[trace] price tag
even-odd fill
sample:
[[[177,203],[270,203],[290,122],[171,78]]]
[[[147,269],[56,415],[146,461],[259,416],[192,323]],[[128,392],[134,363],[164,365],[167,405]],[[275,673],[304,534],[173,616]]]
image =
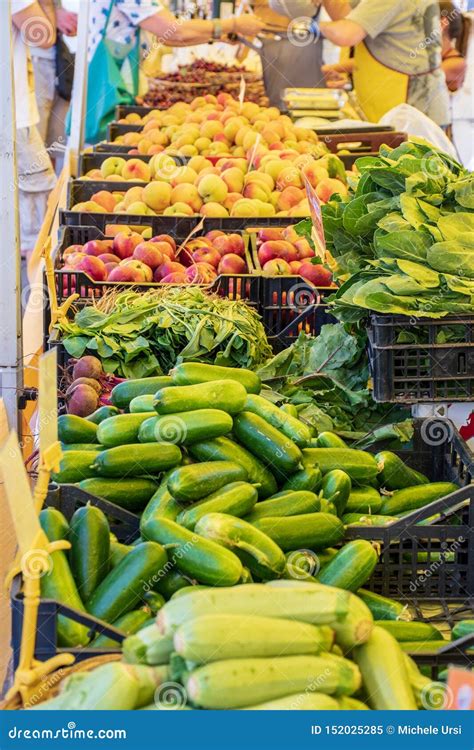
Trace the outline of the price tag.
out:
[[[318,250],[317,255],[324,259],[326,252],[326,245],[321,208],[320,202],[316,193],[306,176],[304,176],[304,181],[314,230],[313,237]]]
[[[0,454],[0,473],[12,518],[21,555],[25,554],[31,550],[41,531],[40,525],[34,508],[34,504],[18,438],[16,433],[12,431],[2,447]]]
[[[450,668],[448,672],[447,691],[447,701],[446,709],[457,710],[474,710],[474,673],[466,669],[456,668]]]
[[[57,418],[58,414],[57,384],[57,352],[55,348],[41,356],[39,367],[39,393],[38,397],[39,411],[39,432],[40,454],[41,459],[48,470],[58,470],[61,457],[61,451],[58,436]]]

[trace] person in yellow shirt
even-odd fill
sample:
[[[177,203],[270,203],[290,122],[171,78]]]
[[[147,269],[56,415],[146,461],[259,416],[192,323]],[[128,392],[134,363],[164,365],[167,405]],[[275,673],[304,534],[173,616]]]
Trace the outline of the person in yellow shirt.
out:
[[[323,36],[338,46],[352,48],[351,58],[336,65],[324,66],[328,86],[335,87],[347,82],[350,72],[359,103],[369,121],[376,122],[388,111],[398,104],[407,103],[417,108],[442,127],[449,123],[449,101],[443,72],[441,68],[441,40],[439,6],[437,0],[323,0],[323,4],[332,20],[319,25]]]

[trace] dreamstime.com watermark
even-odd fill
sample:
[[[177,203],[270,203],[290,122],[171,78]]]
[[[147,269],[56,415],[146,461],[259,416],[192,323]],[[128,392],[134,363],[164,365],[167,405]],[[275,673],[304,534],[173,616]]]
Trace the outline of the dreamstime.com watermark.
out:
[[[127,739],[127,731],[124,729],[78,729],[74,721],[69,721],[67,726],[59,729],[25,729],[14,726],[8,731],[9,740],[65,740],[63,739],[88,740],[123,740]]]
[[[415,580],[411,582],[409,587],[411,592],[415,593],[419,586],[423,585],[428,580],[444,565],[449,554],[457,551],[465,541],[464,537],[460,536],[448,546],[446,543],[442,543],[442,549],[439,560],[435,560],[427,567],[423,573],[417,576]]]
[[[183,558],[189,550],[195,545],[199,538],[197,535],[193,535],[192,539],[187,542],[175,550],[172,555],[160,569],[160,570],[148,579],[143,586],[143,591],[147,592],[154,588],[153,587],[175,568],[176,562]]]

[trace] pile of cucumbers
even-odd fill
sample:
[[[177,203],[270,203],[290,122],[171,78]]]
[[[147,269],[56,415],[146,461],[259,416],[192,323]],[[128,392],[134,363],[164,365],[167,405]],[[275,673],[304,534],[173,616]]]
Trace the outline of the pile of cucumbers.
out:
[[[322,584],[280,580],[262,584],[257,583],[218,588],[192,587],[178,591],[159,611],[157,620],[124,639],[122,662],[99,667],[76,682],[66,683],[58,696],[39,707],[66,709],[122,708],[146,710],[174,709],[275,710],[408,710],[443,707],[443,687],[422,673],[384,623],[375,623],[368,607],[353,593]],[[114,691],[114,681],[120,680],[120,692]]]
[[[363,518],[388,520],[454,491],[458,486],[448,483],[432,483],[387,450],[376,455],[349,448],[335,433],[314,434],[312,428],[298,418],[298,412],[289,405],[278,407],[262,396],[259,377],[250,371],[197,363],[186,363],[176,366],[169,375],[121,382],[112,390],[110,406],[104,406],[88,418],[66,415],[59,417],[59,435],[65,451],[56,482],[77,483],[80,488],[139,515],[140,536],[127,545],[110,538],[110,532],[89,529],[84,538],[91,580],[89,589],[74,575],[81,604],[91,614],[122,629],[119,619],[129,614],[134,623],[146,602],[142,592],[160,594],[163,602],[181,590],[193,586],[229,587],[281,579],[356,591],[377,621],[401,621],[403,641],[426,640],[426,633],[415,630],[420,623],[403,622],[408,616],[401,604],[361,589],[370,578],[378,561],[378,546],[360,538],[343,545],[347,524],[364,523]],[[89,506],[81,511],[90,515],[99,509]],[[102,574],[90,571],[97,564]]]

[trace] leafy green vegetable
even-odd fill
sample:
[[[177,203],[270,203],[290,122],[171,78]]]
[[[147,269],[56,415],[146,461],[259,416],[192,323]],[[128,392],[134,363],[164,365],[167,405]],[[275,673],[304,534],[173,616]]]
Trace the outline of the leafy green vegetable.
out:
[[[254,367],[267,359],[272,354],[264,329],[256,312],[242,301],[234,301],[208,294],[197,287],[170,287],[153,290],[143,294],[128,291],[106,295],[93,306],[88,306],[77,312],[73,321],[63,320],[56,326],[64,336],[63,342],[68,354],[78,357],[91,350],[101,358],[105,371],[124,377],[143,377],[169,371],[178,361],[193,360],[237,367]]]

